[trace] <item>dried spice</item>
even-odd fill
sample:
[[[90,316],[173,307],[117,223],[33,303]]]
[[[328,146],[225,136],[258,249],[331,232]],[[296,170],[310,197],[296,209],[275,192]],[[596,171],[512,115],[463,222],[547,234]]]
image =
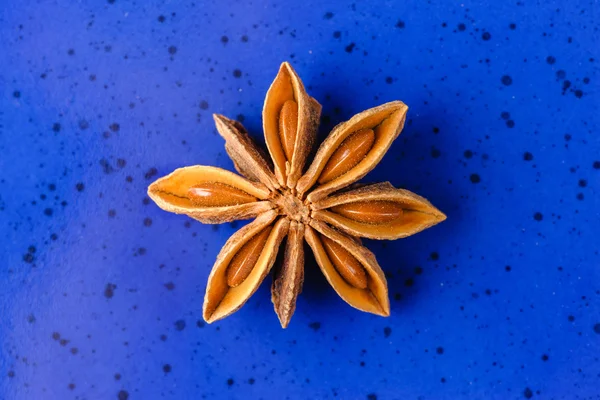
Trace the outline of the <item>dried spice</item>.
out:
[[[321,105],[306,93],[303,84],[289,63],[283,63],[266,96],[263,112],[263,128],[269,156],[250,138],[242,125],[221,115],[214,116],[218,131],[225,140],[225,148],[240,176],[222,169],[208,166],[194,166],[179,169],[149,185],[148,194],[164,210],[189,216],[202,222],[212,224],[256,217],[254,221],[234,233],[221,250],[209,277],[203,308],[203,318],[210,323],[223,318],[239,309],[256,290],[269,272],[273,269],[272,300],[282,327],[287,327],[295,310],[296,300],[302,288],[304,277],[304,240],[308,243],[323,274],[339,296],[356,309],[387,317],[390,312],[386,279],[373,254],[361,244],[360,237],[375,239],[394,239],[407,237],[442,221],[447,217],[425,199],[406,190],[394,188],[389,182],[367,185],[355,184],[378,164],[404,126],[407,108],[403,102],[395,101],[364,111],[335,127],[318,149],[311,163],[307,159],[313,147],[321,111]]]

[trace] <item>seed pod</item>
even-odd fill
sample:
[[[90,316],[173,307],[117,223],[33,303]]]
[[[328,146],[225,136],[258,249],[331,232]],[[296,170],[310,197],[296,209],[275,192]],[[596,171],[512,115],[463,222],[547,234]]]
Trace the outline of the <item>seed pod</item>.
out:
[[[296,102],[292,100],[288,100],[283,105],[279,117],[279,134],[282,146],[287,160],[291,162],[293,154],[297,134],[298,118],[298,106]]]
[[[367,277],[364,269],[358,260],[339,244],[325,236],[321,236],[322,242],[327,253],[331,261],[340,275],[342,276],[347,283],[359,289],[365,289],[367,286]]]
[[[384,224],[392,222],[402,217],[403,213],[403,209],[401,204],[396,202],[381,200],[383,201],[362,201],[338,205],[331,208],[331,211],[357,222],[372,224]]]
[[[364,129],[352,134],[342,142],[335,152],[332,154],[320,175],[318,181],[322,185],[342,175],[347,172],[359,163],[368,153],[371,149],[375,140],[375,135],[373,129]]]
[[[227,282],[230,287],[235,287],[242,283],[247,278],[259,257],[264,247],[272,228],[271,224],[247,242],[241,247],[231,261],[227,269]]]
[[[243,204],[257,201],[256,198],[243,191],[222,183],[216,182],[206,182],[192,186],[188,191],[189,197],[195,205],[202,207],[222,207]]]

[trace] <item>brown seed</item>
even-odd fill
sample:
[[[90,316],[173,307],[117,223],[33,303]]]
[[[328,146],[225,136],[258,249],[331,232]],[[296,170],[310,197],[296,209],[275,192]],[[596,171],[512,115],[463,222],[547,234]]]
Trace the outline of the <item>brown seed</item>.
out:
[[[232,259],[230,262],[226,272],[227,278],[227,282],[230,287],[235,287],[244,282],[253,269],[264,247],[272,229],[272,226],[268,226],[243,245]]]
[[[361,201],[344,204],[332,207],[331,210],[332,211],[354,221],[363,223],[374,224],[384,224],[389,223],[398,219],[403,215],[403,210],[402,205],[396,202],[381,200],[383,201]]]
[[[230,206],[253,202],[257,200],[256,198],[245,192],[229,185],[217,182],[205,182],[191,187],[188,191],[188,196],[195,205],[202,207],[221,207]]]
[[[342,276],[345,281],[352,286],[361,289],[365,289],[367,286],[367,276],[364,268],[357,259],[339,244],[325,236],[321,236],[324,247],[330,259],[338,273]]]
[[[331,156],[325,166],[318,180],[319,183],[324,184],[346,173],[360,162],[372,148],[375,140],[375,135],[373,129],[364,129],[352,134],[343,141]]]
[[[298,116],[298,106],[296,102],[292,100],[289,100],[284,103],[279,116],[279,134],[281,143],[285,154],[288,161],[291,161],[294,149],[295,142],[297,134]]]

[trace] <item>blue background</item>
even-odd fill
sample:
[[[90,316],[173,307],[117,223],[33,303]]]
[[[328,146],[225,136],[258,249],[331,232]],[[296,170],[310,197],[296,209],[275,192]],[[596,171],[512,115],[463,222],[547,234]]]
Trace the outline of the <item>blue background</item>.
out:
[[[0,14],[0,398],[5,399],[306,399],[567,399],[600,398],[600,294],[599,215],[600,153],[599,124],[600,5],[596,1],[330,2],[306,0],[296,4],[255,2],[37,1],[1,2]],[[350,309],[331,289],[312,260],[308,262],[305,286],[289,329],[282,331],[273,310],[267,281],[240,312],[211,326],[202,322],[201,309],[208,273],[221,246],[241,223],[212,227],[160,210],[145,196],[148,183],[180,166],[203,164],[232,168],[210,115],[217,112],[242,121],[255,137],[261,138],[261,110],[265,92],[285,59],[297,69],[311,95],[324,104],[320,139],[336,124],[363,110],[397,98],[410,106],[406,128],[382,162],[368,177],[369,181],[387,181],[425,196],[449,216],[447,221],[415,236],[394,242],[367,241],[388,276],[393,316],[383,319]]]

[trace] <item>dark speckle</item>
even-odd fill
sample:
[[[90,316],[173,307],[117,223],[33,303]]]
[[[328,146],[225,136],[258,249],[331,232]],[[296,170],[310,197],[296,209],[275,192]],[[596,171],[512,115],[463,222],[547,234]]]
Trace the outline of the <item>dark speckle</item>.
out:
[[[593,329],[596,334],[600,334],[600,323],[596,323],[593,328]]]
[[[228,386],[232,386],[234,384],[234,380],[232,378],[228,378],[230,379],[227,379],[227,384]]]
[[[129,397],[129,393],[127,391],[123,390],[122,390],[118,392],[118,400],[128,400]]]
[[[110,218],[114,218],[116,215],[116,210],[112,209],[111,208],[108,212],[108,217]]]
[[[7,375],[9,378],[13,378],[15,376],[15,372],[13,370],[9,370],[7,374]]]
[[[168,51],[170,55],[175,55],[177,51],[177,47],[175,46],[169,46]]]
[[[13,97],[16,98],[20,98],[21,96],[21,92],[17,90],[16,89],[13,93]]]
[[[148,217],[146,217],[145,219],[144,217],[143,224],[144,226],[149,227],[152,225],[152,219]]]
[[[248,36],[246,35],[242,35],[241,40],[243,43],[247,43],[249,40]]]
[[[48,216],[52,216],[53,214],[53,209],[51,208],[48,208],[44,209],[44,215]]]
[[[593,166],[594,169],[600,169],[600,161],[594,161]]]
[[[255,379],[253,378],[249,378],[248,380],[248,384],[253,385],[255,383]]]
[[[562,80],[566,78],[566,72],[563,70],[560,70],[556,71],[556,78],[560,80]]]
[[[474,173],[470,175],[470,181],[475,184],[480,183],[481,179],[479,175],[475,173]]]
[[[73,56],[75,54],[75,50],[71,48],[72,49],[68,49],[67,53],[69,54],[67,55]]]
[[[435,252],[432,252],[430,255],[430,259],[433,261],[435,261],[439,260],[439,253]]]
[[[574,92],[574,94],[577,98],[581,98],[583,95],[583,94],[582,90],[578,89],[577,88]]]
[[[578,182],[579,187],[586,187],[587,185],[587,181],[584,179],[580,179]]]
[[[533,393],[531,389],[530,388],[526,388],[523,393],[524,397],[527,399],[529,399],[533,397]]]
[[[55,132],[60,132],[61,128],[61,124],[59,123],[54,123],[52,127],[52,130]]]
[[[164,15],[161,15],[156,19],[161,23],[165,22],[166,19]]]
[[[543,354],[541,357],[542,361],[548,361],[549,357],[547,354]]]
[[[109,127],[110,130],[114,132],[118,132],[120,129],[120,125],[117,123],[112,123]]]
[[[542,213],[538,212],[534,213],[534,217],[533,215],[534,220],[538,221],[542,221],[543,220],[543,216]]]
[[[334,31],[333,33],[333,37],[337,39],[339,39],[341,36],[341,32],[339,31]]]
[[[315,331],[318,331],[320,329],[321,325],[321,323],[319,322],[314,322],[309,324],[309,327]]]
[[[331,12],[327,12],[325,13],[323,18],[327,20],[332,19],[334,16],[335,15]]]
[[[491,34],[488,32],[484,32],[482,35],[482,39],[485,41],[489,41],[491,38]]]
[[[165,284],[164,283],[164,287],[168,290],[170,291],[174,289],[175,287],[174,283],[173,282],[169,282]]]
[[[384,327],[384,337],[387,338],[391,335],[392,331],[393,330],[389,327]]]
[[[523,158],[525,161],[529,161],[533,160],[533,156],[532,153],[528,152],[525,152],[523,156]]]
[[[556,60],[554,56],[548,56],[546,59],[547,64],[551,65],[555,64]]]
[[[386,83],[388,84],[392,84],[393,82],[393,78],[388,76],[388,77],[385,78]]]
[[[180,319],[181,320],[177,320],[174,324],[177,331],[181,331],[185,329],[186,325],[186,323],[184,320]]]
[[[464,157],[467,159],[469,159],[473,157],[473,152],[470,150],[465,150],[464,153]]]
[[[104,290],[104,297],[108,298],[106,299],[111,299],[114,295],[114,291],[117,287],[116,285],[111,283],[107,283]]]
[[[352,51],[353,51],[355,47],[355,43],[353,42],[351,43],[345,47],[345,51],[348,53],[352,53]]]
[[[436,352],[439,356],[440,355],[444,354],[444,348],[442,347],[437,347]]]
[[[459,23],[457,27],[458,31],[462,31],[461,32],[466,30],[466,25],[463,23]]]
[[[367,400],[377,400],[377,395],[373,393],[367,395]]]
[[[516,25],[515,23],[511,23],[510,22],[509,27],[511,30],[515,30],[517,26]]]
[[[199,105],[202,110],[205,110],[209,108],[209,105],[207,101],[203,100],[202,100]]]
[[[205,323],[205,322],[201,320],[197,320],[196,326],[199,328],[204,328],[206,324]]]
[[[162,368],[164,373],[166,374],[171,372],[172,369],[170,364],[164,364]]]
[[[568,319],[569,322],[573,322],[575,319],[576,318],[572,315],[570,315],[569,314]]]
[[[513,82],[511,77],[507,75],[503,75],[501,79],[502,84],[504,84],[506,86],[510,86]]]
[[[226,36],[222,36],[221,39],[220,39],[223,44],[227,44],[229,40],[230,39]]]
[[[397,28],[401,29],[405,28],[405,22],[401,20],[398,20],[395,26]]]
[[[82,192],[84,190],[85,186],[82,182],[80,182],[76,184],[75,187],[78,192]]]
[[[235,78],[239,78],[243,75],[242,74],[241,70],[237,69],[234,69],[233,74],[233,75]]]
[[[157,175],[158,173],[157,169],[155,167],[151,167],[144,175],[145,179],[151,179]]]

